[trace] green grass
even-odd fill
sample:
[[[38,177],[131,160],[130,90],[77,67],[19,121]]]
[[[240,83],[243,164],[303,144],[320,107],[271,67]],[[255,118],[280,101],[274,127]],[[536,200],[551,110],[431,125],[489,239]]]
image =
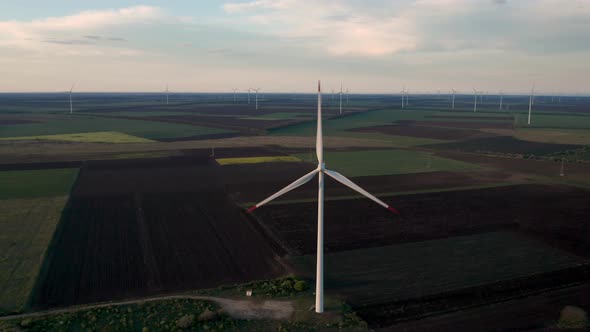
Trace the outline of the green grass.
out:
[[[72,134],[84,132],[117,132],[149,139],[168,138],[177,138],[191,136],[226,133],[231,131],[223,129],[162,122],[138,120],[108,118],[79,115],[71,116],[54,116],[42,123],[38,123],[0,126],[0,137],[36,136],[41,135]],[[34,116],[30,119],[34,120]]]
[[[0,260],[0,313],[18,312],[23,309],[33,288],[47,249],[61,216],[61,212],[67,200],[66,196],[26,199],[0,200]]]
[[[64,134],[52,135],[27,136],[13,137],[8,137],[0,138],[0,140],[42,140],[61,141],[84,142],[113,143],[149,143],[154,141],[147,139],[116,132],[93,132],[89,133]]]
[[[347,176],[352,177],[416,173],[436,171],[461,171],[478,169],[476,165],[440,157],[432,156],[426,152],[403,150],[368,150],[364,151],[338,152],[324,152],[327,167],[342,173]],[[301,154],[295,154],[296,157],[308,162],[315,162],[315,154],[303,153]]]
[[[528,114],[520,113],[517,118],[517,127],[522,128],[549,128],[572,129],[590,129],[590,116],[560,115],[553,114],[551,115],[535,113],[534,109],[531,118],[531,125],[527,125]]]
[[[263,156],[259,157],[249,157],[227,158],[219,158],[215,160],[221,165],[247,164],[253,164],[271,162],[298,162],[302,160],[298,158],[293,156]]]
[[[436,294],[466,287],[476,286],[538,273],[553,271],[586,263],[587,261],[569,253],[543,245],[539,242],[508,232],[496,232],[468,236],[454,237],[438,240],[417,242],[366,249],[353,250],[327,254],[325,260],[325,285],[327,294],[344,296],[354,305],[378,304]],[[290,260],[299,271],[303,271],[305,276],[312,277],[315,273],[315,255],[292,257]]]
[[[68,195],[79,169],[67,168],[62,169],[33,170],[11,171],[0,171],[0,199],[32,198],[39,197],[59,196]]]
[[[313,118],[313,114],[300,113],[292,112],[279,112],[275,113],[267,114],[263,115],[254,117],[246,117],[242,119],[266,120],[282,120],[299,119],[303,119],[303,117],[298,116],[301,115],[307,115],[308,118]]]

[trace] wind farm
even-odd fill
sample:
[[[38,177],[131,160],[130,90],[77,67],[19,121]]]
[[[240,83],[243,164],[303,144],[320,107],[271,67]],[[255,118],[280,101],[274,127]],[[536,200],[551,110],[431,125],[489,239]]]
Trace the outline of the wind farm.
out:
[[[590,329],[590,104],[583,23],[590,17],[584,5],[504,1],[468,2],[403,1],[368,5],[353,1],[313,2],[303,1],[177,2],[127,6],[124,1],[112,10],[85,2],[52,5],[35,1],[35,12],[8,4],[0,5],[0,43],[3,81],[0,93],[0,331],[486,331],[565,331]]]

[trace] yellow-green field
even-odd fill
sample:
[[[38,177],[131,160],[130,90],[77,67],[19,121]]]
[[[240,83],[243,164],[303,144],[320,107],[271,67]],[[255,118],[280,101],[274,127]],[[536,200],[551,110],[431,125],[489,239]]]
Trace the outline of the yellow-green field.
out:
[[[83,142],[102,143],[147,143],[155,141],[144,138],[130,135],[118,132],[88,132],[86,133],[64,134],[32,136],[24,136],[0,138],[0,140],[16,140],[20,141],[25,140],[38,140],[61,141]]]
[[[0,314],[21,311],[25,305],[33,288],[48,247],[60,218],[62,210],[67,201],[67,195],[57,197],[45,197],[30,199],[22,199],[0,200],[0,260]]]
[[[265,156],[261,157],[250,157],[228,158],[220,158],[215,160],[221,165],[247,164],[251,164],[271,162],[297,162],[302,161],[298,158],[293,156]]]

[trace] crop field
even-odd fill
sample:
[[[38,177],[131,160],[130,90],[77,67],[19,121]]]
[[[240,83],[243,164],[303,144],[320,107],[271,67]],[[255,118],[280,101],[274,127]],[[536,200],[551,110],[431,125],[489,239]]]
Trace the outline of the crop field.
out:
[[[216,161],[221,165],[244,164],[251,164],[273,162],[298,162],[302,161],[298,158],[293,156],[261,156],[259,157],[249,157],[227,158],[217,158]]]
[[[44,197],[25,199],[0,199],[0,259],[0,313],[18,312],[24,308],[35,283],[48,246],[51,240],[67,200],[67,196],[58,196],[56,197]]]
[[[405,136],[443,140],[459,140],[487,136],[491,135],[475,130],[438,127],[432,127],[412,125],[384,125],[382,126],[377,126],[357,128],[349,129],[350,131],[372,133],[372,132],[381,133],[387,135],[392,135]]]
[[[548,243],[587,256],[590,248],[586,240],[590,233],[590,225],[586,222],[590,209],[590,191],[576,187],[549,185],[517,185],[502,187],[416,194],[393,197],[386,196],[380,198],[400,211],[401,215],[395,215],[368,199],[333,200],[325,202],[325,252],[332,252],[441,238],[501,229],[518,229],[539,238]],[[268,205],[256,210],[253,214],[293,255],[315,253],[315,240],[317,219],[315,202]]]
[[[0,138],[0,140],[42,140],[61,141],[84,142],[114,143],[145,143],[154,142],[154,141],[147,139],[116,132],[91,132],[87,133],[78,133],[72,134],[50,135],[27,136],[13,137],[8,137]]]
[[[45,308],[202,288],[275,277],[285,273],[278,255],[279,248],[267,241],[255,223],[250,222],[241,209],[229,200],[224,192],[219,171],[221,167],[211,164],[209,158],[197,156],[183,159],[130,161],[125,160],[92,162],[82,169],[54,247],[46,260],[47,267],[33,301],[33,307]]]
[[[171,139],[192,136],[206,135],[228,133],[228,130],[216,128],[178,123],[171,123],[152,121],[147,121],[132,119],[98,117],[92,116],[84,116],[76,114],[72,116],[55,116],[43,119],[46,121],[42,123],[35,123],[0,126],[0,137],[5,138],[9,137],[32,136],[74,134],[88,132],[117,132],[149,139]]]
[[[79,170],[71,168],[62,168],[60,169],[9,171],[0,171],[0,199],[27,198],[54,196],[63,196],[68,194]]]
[[[437,149],[441,149],[457,151],[472,152],[491,152],[508,153],[532,155],[536,155],[541,156],[564,151],[578,149],[582,145],[562,144],[558,144],[535,142],[520,140],[510,136],[498,136],[494,137],[476,138],[459,142],[445,143],[429,146]]]
[[[324,157],[329,168],[341,172],[347,176],[351,177],[362,176],[371,176],[416,173],[435,171],[463,171],[477,169],[476,165],[456,161],[431,155],[426,152],[403,150],[366,150],[364,151],[338,152],[326,152]],[[315,154],[295,154],[296,157],[308,162],[314,162]]]
[[[419,298],[463,288],[476,286],[568,268],[588,263],[589,261],[564,251],[545,246],[539,242],[514,233],[503,231],[396,245],[331,253],[325,256],[325,285],[327,293],[337,293],[345,296],[346,300],[354,306],[363,306]],[[315,255],[292,257],[291,262],[302,274],[312,278],[315,273]]]

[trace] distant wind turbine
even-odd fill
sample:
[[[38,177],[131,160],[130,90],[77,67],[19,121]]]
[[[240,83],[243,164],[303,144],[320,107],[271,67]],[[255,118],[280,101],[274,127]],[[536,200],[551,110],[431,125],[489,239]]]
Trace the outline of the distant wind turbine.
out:
[[[341,82],[340,92],[338,93],[339,95],[339,111],[341,115],[342,113],[342,98],[343,92],[342,88],[342,84]]]
[[[165,92],[166,94],[166,105],[170,104],[169,103],[169,90],[168,85],[167,83]]]
[[[258,91],[262,89],[260,88],[255,89],[253,88],[249,88],[254,91],[255,91],[255,98],[256,110],[258,110]]]
[[[529,99],[529,103],[528,118],[528,125],[532,124],[531,123],[531,117],[532,107],[534,92],[535,87],[534,83],[533,83]]]
[[[503,93],[504,92],[500,91],[500,97],[499,110],[502,110],[503,100]]]
[[[326,169],[324,161],[323,150],[322,118],[321,107],[321,89],[319,81],[318,84],[318,99],[317,122],[316,147],[316,153],[318,161],[318,165],[316,169],[296,180],[284,188],[257,204],[248,209],[248,212],[252,212],[256,209],[290,191],[299,187],[308,182],[318,174],[318,223],[317,227],[316,276],[315,303],[315,312],[320,313],[324,312],[324,265],[323,261],[324,255],[324,176],[327,175],[339,182],[361,194],[394,213],[399,214],[397,210],[366,191],[354,183],[344,176],[337,172]]]
[[[477,99],[478,91],[474,88],[473,87],[474,95],[474,112],[478,111],[477,110]]]
[[[69,91],[69,96],[70,110],[70,114],[74,113],[73,112],[73,101],[72,97],[74,86],[75,88],[75,83],[73,83],[70,90]]]
[[[452,91],[452,110],[456,109],[455,108],[455,96],[456,92],[453,88]]]
[[[346,105],[348,105],[349,101],[349,92],[348,87],[345,92],[346,94]]]
[[[232,89],[233,93],[233,100],[235,104],[237,100],[236,97],[236,92],[240,89],[234,88]]]
[[[248,104],[250,104],[250,94],[251,88],[249,88],[245,91],[247,91],[248,99]]]

